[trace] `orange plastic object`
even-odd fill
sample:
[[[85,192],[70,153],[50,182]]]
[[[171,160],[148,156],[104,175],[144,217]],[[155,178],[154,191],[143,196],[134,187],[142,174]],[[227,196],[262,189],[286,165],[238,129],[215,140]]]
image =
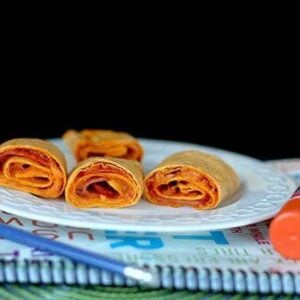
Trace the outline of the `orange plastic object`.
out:
[[[282,208],[272,221],[269,232],[270,238],[274,248],[283,256],[287,258],[294,259],[300,259],[300,200],[299,189],[293,196],[292,199],[287,202]]]

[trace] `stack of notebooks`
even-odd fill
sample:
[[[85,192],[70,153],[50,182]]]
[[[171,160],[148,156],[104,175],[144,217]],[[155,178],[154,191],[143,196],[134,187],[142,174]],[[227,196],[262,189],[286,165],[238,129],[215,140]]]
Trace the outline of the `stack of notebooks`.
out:
[[[289,293],[300,294],[300,261],[289,260],[282,257],[274,251],[268,237],[268,229],[269,221],[225,230],[174,234],[153,232],[111,231],[101,231],[68,227],[21,218],[4,212],[0,212],[0,222],[11,225],[48,238],[67,243],[128,262],[149,268],[159,276],[158,288],[167,288],[197,290],[220,292],[281,293]],[[0,243],[0,282],[12,283],[79,284],[87,284],[107,286],[133,286],[137,284],[134,280],[127,279],[119,275],[114,275],[106,271],[97,270],[80,264],[75,264],[68,260],[37,249],[30,248],[2,239]],[[272,164],[290,173],[295,179],[300,181],[300,160],[272,162]]]

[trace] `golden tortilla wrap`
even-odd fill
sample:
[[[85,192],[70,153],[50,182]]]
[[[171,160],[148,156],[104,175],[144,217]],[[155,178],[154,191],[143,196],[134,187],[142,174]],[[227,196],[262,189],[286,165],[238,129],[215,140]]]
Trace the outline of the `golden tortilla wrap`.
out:
[[[21,138],[8,141],[0,145],[0,185],[31,193],[46,198],[58,198],[63,192],[65,187],[67,174],[66,160],[62,152],[54,145],[50,142],[38,139],[26,139]]]
[[[86,160],[79,164],[72,172],[69,177],[66,188],[65,193],[66,200],[72,205],[79,208],[103,207],[110,208],[118,208],[130,206],[136,204],[140,199],[143,192],[143,173],[140,163],[136,161],[123,159],[94,157]]]
[[[170,156],[166,159],[146,176],[144,181],[145,185],[145,194],[148,200],[154,204],[176,207],[189,206],[199,210],[210,209],[217,207],[222,201],[234,193],[239,189],[240,183],[238,176],[230,166],[222,160],[213,155],[197,151],[184,151]]]
[[[135,138],[127,133],[123,132],[119,132],[108,130],[83,130],[79,132],[73,130],[69,130],[63,135],[63,139],[70,148],[78,162],[82,161],[88,158],[97,156],[104,157],[114,157],[135,160],[141,161],[143,154],[143,150],[141,146]]]

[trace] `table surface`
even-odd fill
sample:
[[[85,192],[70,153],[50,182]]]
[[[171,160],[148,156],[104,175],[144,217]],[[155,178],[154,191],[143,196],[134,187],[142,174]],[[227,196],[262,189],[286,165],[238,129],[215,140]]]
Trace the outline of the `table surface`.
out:
[[[125,288],[117,287],[84,286],[86,287],[61,285],[26,285],[4,284],[0,286],[0,299],[7,300],[21,300],[60,299],[80,300],[99,299],[104,299],[108,300],[113,299],[124,299],[128,300],[133,299],[182,299],[186,300],[199,299],[212,299],[216,300],[221,299],[243,300],[252,299],[300,299],[300,296],[276,295],[266,295],[250,294],[252,295],[238,294],[212,293],[206,292],[195,292],[184,290],[180,291],[166,290],[168,289],[151,290],[143,289],[136,287],[129,287]]]

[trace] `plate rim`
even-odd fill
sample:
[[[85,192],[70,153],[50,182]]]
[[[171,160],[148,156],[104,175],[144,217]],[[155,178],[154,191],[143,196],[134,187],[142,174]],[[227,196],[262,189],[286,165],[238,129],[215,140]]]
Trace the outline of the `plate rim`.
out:
[[[27,213],[25,210],[14,209],[14,207],[9,207],[9,211],[2,207],[0,200],[0,209],[11,214],[28,219],[41,221],[62,226],[70,226],[76,228],[80,228],[96,230],[111,230],[130,231],[143,232],[147,231],[168,232],[188,232],[218,230],[222,230],[230,228],[238,227],[260,222],[271,218],[276,215],[280,208],[276,209],[270,212],[266,212],[251,218],[251,222],[247,219],[239,218],[233,222],[222,222],[210,223],[208,228],[199,227],[199,224],[194,225],[180,226],[181,225],[176,226],[172,225],[168,226],[160,225],[144,225],[128,224],[124,225],[124,223],[119,224],[115,223],[111,224],[107,223],[95,223],[91,228],[91,221],[77,220],[62,219],[58,220],[57,217],[42,215],[37,215],[38,218],[32,216],[32,212]],[[253,157],[238,153],[229,150],[203,145],[178,141],[142,138],[138,138],[142,143],[149,142],[155,143],[159,142],[189,147],[200,147],[204,149],[217,151],[244,158],[260,164],[265,168],[273,171],[287,180],[287,184],[292,185],[296,188],[296,183],[285,173],[272,167],[265,162]],[[55,138],[50,140],[53,142],[60,142],[62,138]],[[2,187],[0,188],[14,191],[16,190]],[[80,223],[79,226],[74,226],[74,222]],[[177,208],[169,208],[172,209],[179,209]]]

